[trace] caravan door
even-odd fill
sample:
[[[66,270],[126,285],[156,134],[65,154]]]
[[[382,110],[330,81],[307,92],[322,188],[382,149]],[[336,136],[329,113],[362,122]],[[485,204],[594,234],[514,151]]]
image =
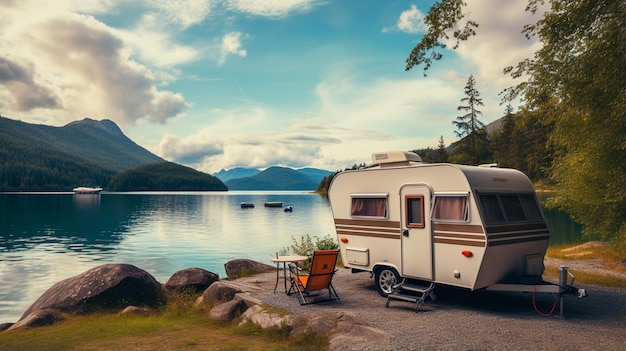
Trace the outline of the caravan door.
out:
[[[430,208],[432,189],[426,184],[406,184],[400,190],[402,235],[401,240],[402,260],[401,275],[407,277],[428,280],[433,280],[433,241],[432,228],[430,218]]]

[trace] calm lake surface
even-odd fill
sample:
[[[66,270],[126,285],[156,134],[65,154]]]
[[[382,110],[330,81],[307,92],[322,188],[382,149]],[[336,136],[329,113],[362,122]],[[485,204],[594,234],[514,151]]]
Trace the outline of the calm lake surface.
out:
[[[147,271],[164,284],[175,271],[192,267],[200,267],[225,277],[224,264],[232,259],[246,258],[270,264],[275,252],[290,246],[295,238],[308,234],[314,237],[335,236],[332,214],[327,198],[307,192],[196,192],[102,193],[98,195],[75,195],[71,193],[0,194],[0,323],[17,321],[23,312],[46,290],[59,281],[105,263],[129,263]],[[567,216],[555,210],[545,211],[552,232],[551,245],[580,242],[580,226],[571,222]],[[264,202],[281,201],[284,207],[293,206],[293,212],[284,212],[284,208],[264,208]],[[240,202],[253,202],[256,208],[240,208]]]

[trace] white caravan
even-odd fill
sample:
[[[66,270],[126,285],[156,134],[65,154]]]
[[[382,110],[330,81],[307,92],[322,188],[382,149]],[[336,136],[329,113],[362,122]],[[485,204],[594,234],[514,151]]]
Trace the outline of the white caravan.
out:
[[[373,167],[341,172],[332,179],[328,194],[331,205],[343,263],[354,271],[368,271],[374,274],[377,290],[381,295],[416,302],[420,305],[437,283],[475,290],[484,288],[494,290],[544,292],[562,294],[574,287],[567,286],[567,276],[574,276],[563,266],[559,285],[546,284],[541,278],[544,270],[543,259],[551,236],[531,182],[523,173],[513,169],[496,168],[492,165],[480,166],[423,163],[417,154],[398,151],[372,153]],[[402,281],[405,289],[421,292],[423,296],[419,299],[403,298]],[[431,287],[421,290],[410,285],[413,281],[425,282]]]

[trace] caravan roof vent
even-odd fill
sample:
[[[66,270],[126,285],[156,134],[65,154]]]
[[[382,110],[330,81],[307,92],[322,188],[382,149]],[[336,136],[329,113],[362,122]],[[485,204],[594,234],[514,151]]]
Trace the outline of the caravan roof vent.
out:
[[[398,151],[388,151],[384,152],[376,152],[371,154],[372,160],[372,164],[377,165],[393,166],[402,165],[407,165],[411,162],[421,162],[422,160],[420,156],[415,153],[410,152]]]

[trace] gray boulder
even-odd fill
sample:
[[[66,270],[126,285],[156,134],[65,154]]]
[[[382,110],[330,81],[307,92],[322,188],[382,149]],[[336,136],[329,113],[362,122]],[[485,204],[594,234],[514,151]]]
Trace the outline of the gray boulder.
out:
[[[287,325],[295,324],[293,316],[277,313],[267,309],[260,305],[255,305],[247,309],[241,317],[239,325],[243,325],[249,322],[253,323],[259,326],[263,329],[274,328],[281,328]]]
[[[181,291],[188,290],[192,292],[201,292],[207,289],[210,285],[219,280],[219,276],[212,272],[199,268],[190,268],[181,270],[174,273],[165,284],[165,288],[169,290]]]
[[[217,281],[206,289],[196,302],[196,305],[202,304],[206,304],[210,306],[214,306],[233,300],[237,294],[243,291],[236,285],[225,281]]]
[[[154,315],[158,312],[157,311],[151,308],[145,307],[129,306],[125,308],[118,314],[121,315],[128,315],[145,316]]]
[[[116,311],[130,305],[151,307],[156,308],[165,302],[163,290],[160,283],[151,275],[145,271],[129,264],[106,264],[94,268],[76,276],[66,279],[55,284],[42,295],[25,311],[20,320],[27,318],[31,313],[44,309],[52,309],[75,314],[83,314],[95,311]]]
[[[255,261],[247,259],[236,259],[230,261],[225,264],[225,269],[228,279],[235,279],[250,276],[261,273],[272,272],[276,270],[275,266],[265,264]]]
[[[210,317],[217,320],[228,322],[230,322],[242,315],[248,308],[247,304],[243,300],[235,299],[230,301],[220,304],[212,308],[209,313]]]
[[[40,309],[33,312],[23,317],[16,323],[11,326],[8,330],[22,329],[50,325],[65,319],[61,312],[53,309]]]
[[[387,342],[391,341],[391,335],[384,331],[369,326],[357,317],[355,313],[346,311],[330,311],[323,313],[316,312],[300,315],[293,315],[288,317],[288,324],[293,327],[290,336],[312,333],[325,335],[329,335],[329,345],[331,349],[343,349],[347,348],[364,349],[373,342],[379,342],[383,340]]]

